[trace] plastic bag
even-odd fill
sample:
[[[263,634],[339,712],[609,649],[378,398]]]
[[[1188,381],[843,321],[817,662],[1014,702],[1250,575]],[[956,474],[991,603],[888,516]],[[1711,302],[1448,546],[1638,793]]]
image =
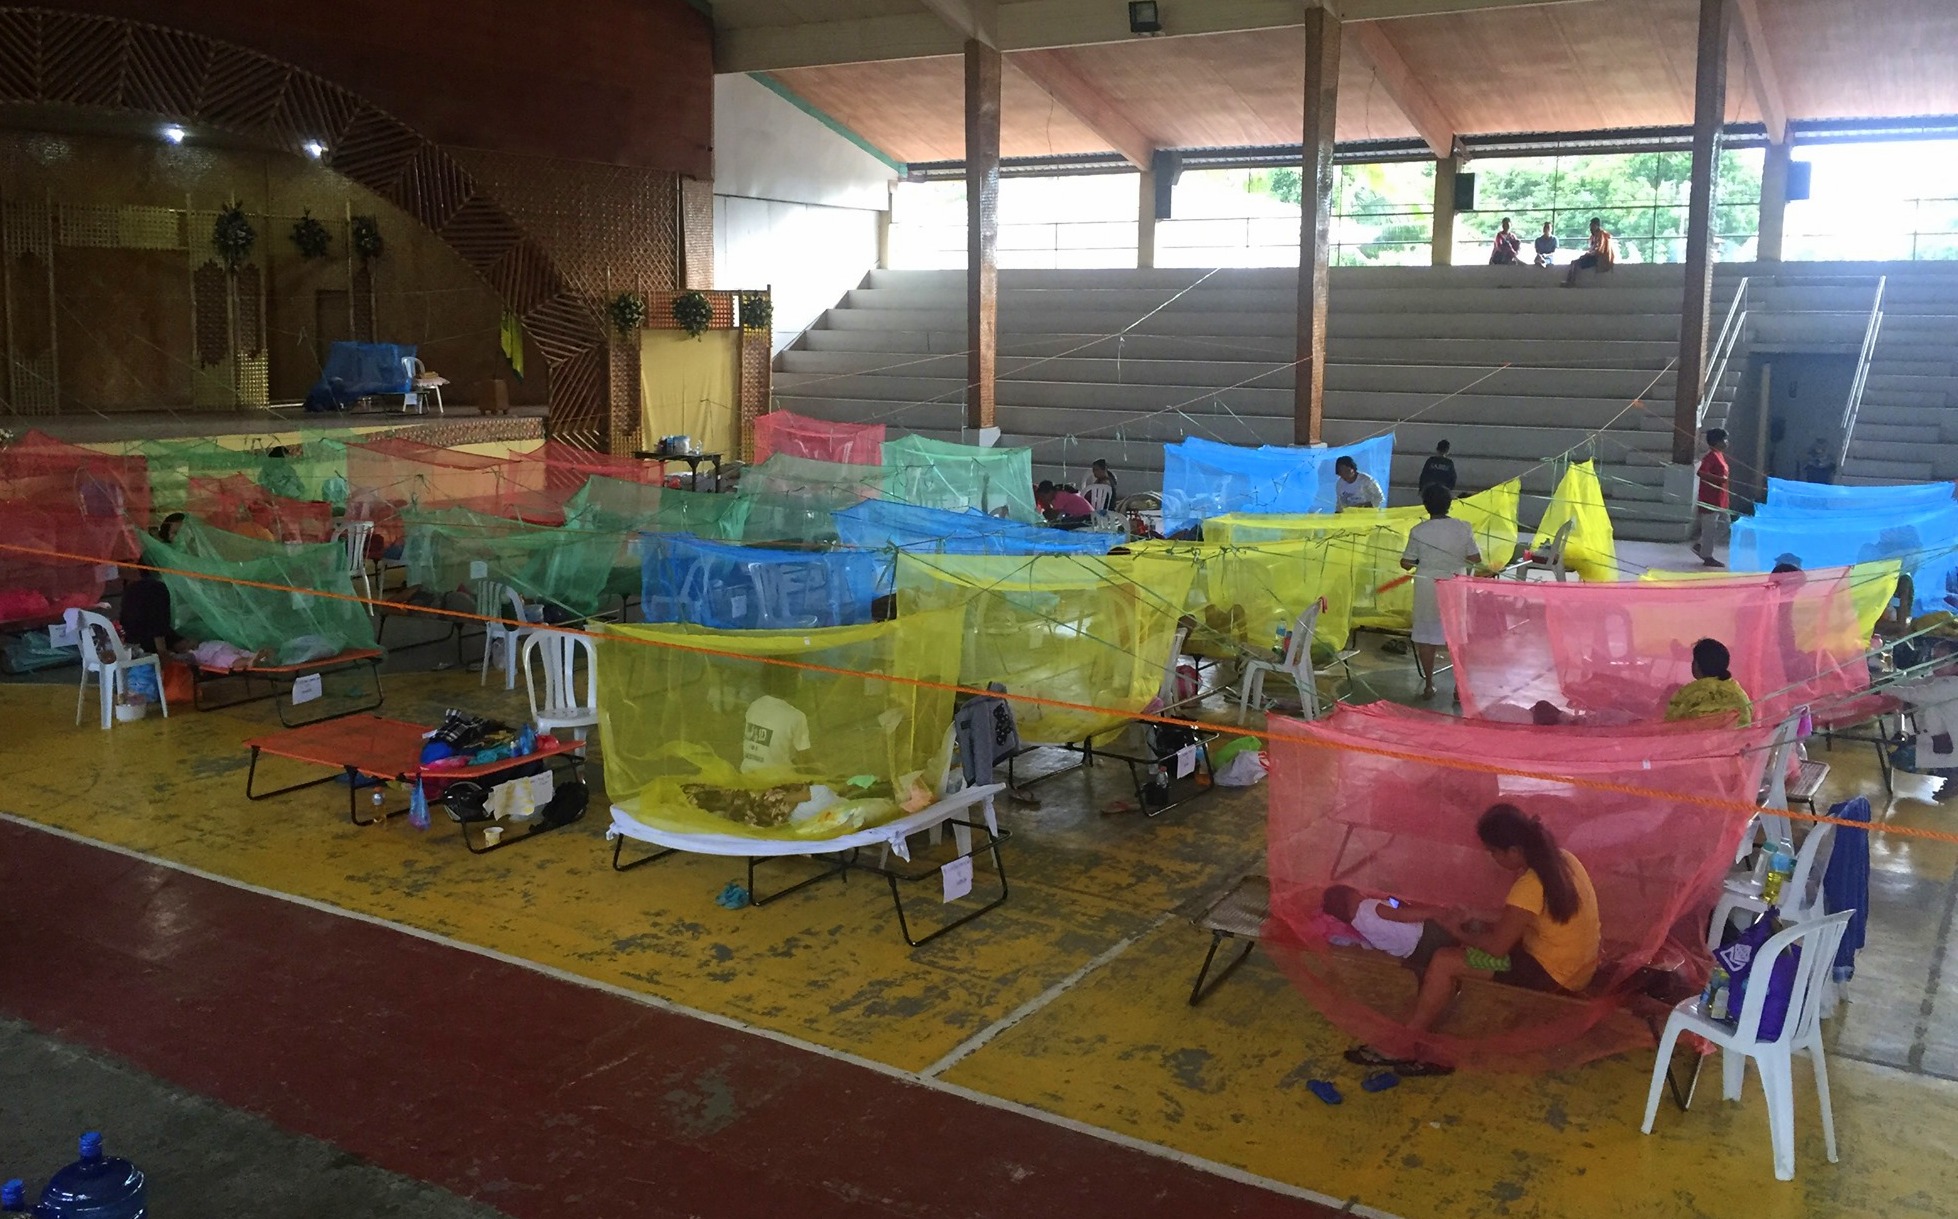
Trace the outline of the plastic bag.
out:
[[[1218,785],[1228,787],[1249,787],[1263,781],[1268,771],[1263,752],[1255,750],[1246,750],[1235,753],[1215,771],[1215,781]]]

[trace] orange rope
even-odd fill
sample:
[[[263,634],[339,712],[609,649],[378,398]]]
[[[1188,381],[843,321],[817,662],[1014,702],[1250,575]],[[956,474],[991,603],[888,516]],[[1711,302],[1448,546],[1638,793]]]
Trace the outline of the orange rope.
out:
[[[1764,810],[1756,804],[1593,779],[1527,770],[1464,759],[1454,759],[1285,732],[1236,726],[1094,705],[1024,693],[1001,692],[926,679],[878,673],[668,641],[630,637],[612,632],[553,626],[551,630],[601,641],[625,642],[746,663],[758,663],[843,677],[866,678],[935,691],[1000,698],[1023,704],[1250,737],[1269,743],[1279,741],[1393,760],[1499,776],[1544,780],[1644,799],[1695,805],[1726,814],[1751,818]],[[398,612],[533,629],[540,624],[463,611],[271,583],[0,542],[0,552],[127,568],[289,594],[293,592]],[[1919,840],[1958,844],[1958,832],[1861,822],[1817,813],[1777,809],[1772,814],[1799,821],[1840,826]],[[1278,722],[1306,726],[1301,722],[1279,717]]]

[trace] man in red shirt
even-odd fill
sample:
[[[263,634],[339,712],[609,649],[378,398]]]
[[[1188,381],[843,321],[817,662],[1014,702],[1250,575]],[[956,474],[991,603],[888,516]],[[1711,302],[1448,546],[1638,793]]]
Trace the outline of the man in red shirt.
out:
[[[1716,547],[1726,544],[1731,518],[1729,510],[1729,489],[1730,467],[1725,455],[1728,438],[1725,429],[1713,428],[1705,433],[1707,450],[1698,467],[1693,550],[1709,568],[1725,566],[1713,555]]]

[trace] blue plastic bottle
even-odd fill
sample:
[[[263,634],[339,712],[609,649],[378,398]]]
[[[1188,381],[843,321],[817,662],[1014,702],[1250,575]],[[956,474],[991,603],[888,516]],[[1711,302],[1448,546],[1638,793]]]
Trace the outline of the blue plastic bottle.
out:
[[[16,1178],[6,1181],[0,1188],[0,1212],[9,1213],[26,1213],[25,1195],[26,1191],[25,1181]]]
[[[80,1136],[78,1161],[58,1171],[47,1184],[34,1214],[39,1219],[148,1219],[146,1176],[127,1159],[104,1157],[102,1134],[91,1131]]]

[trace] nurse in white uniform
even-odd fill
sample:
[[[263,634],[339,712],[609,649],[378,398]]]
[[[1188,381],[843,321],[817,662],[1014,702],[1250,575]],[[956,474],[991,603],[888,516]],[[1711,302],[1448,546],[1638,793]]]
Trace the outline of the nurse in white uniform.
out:
[[[1467,573],[1480,566],[1482,559],[1472,526],[1448,515],[1452,502],[1451,492],[1435,483],[1422,489],[1422,500],[1431,518],[1414,526],[1401,559],[1401,568],[1414,572],[1412,640],[1417,669],[1423,681],[1422,698],[1435,696],[1434,677],[1438,650],[1445,642],[1437,607],[1436,581]]]

